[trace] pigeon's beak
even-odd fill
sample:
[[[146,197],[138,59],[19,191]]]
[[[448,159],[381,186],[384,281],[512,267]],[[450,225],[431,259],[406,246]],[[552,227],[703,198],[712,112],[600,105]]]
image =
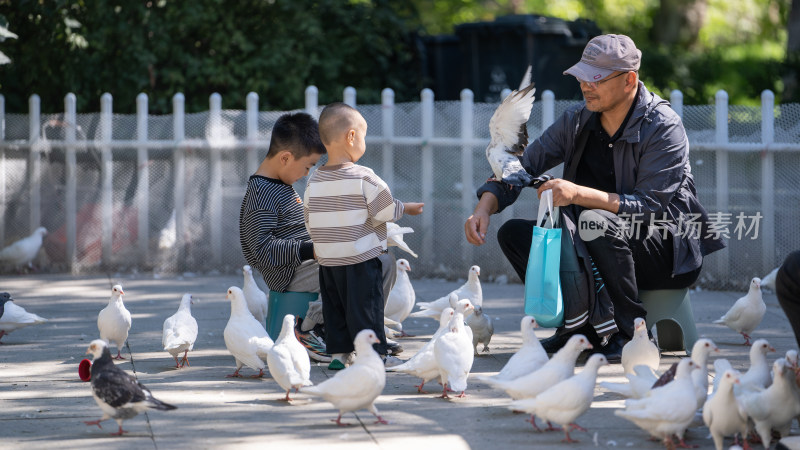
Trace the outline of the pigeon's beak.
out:
[[[120,291],[120,295],[125,295],[124,292],[125,291],[120,290],[119,293]]]
[[[593,349],[593,345],[590,343],[585,344],[588,346],[585,348],[589,349]]]
[[[769,352],[774,352],[776,351],[774,347],[770,346],[769,348]]]

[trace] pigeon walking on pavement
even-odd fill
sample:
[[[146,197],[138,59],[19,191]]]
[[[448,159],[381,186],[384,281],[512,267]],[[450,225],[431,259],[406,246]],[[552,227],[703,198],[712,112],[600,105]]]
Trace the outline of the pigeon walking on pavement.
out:
[[[746,440],[748,432],[748,416],[742,405],[735,396],[733,392],[734,385],[739,383],[739,372],[731,369],[716,375],[720,379],[719,388],[705,403],[702,408],[702,417],[711,434],[716,450],[723,450],[724,437],[733,435],[735,439],[734,443],[738,442],[737,434],[741,437],[746,447],[748,445]]]
[[[512,380],[533,372],[540,368],[549,360],[546,352],[539,341],[534,330],[538,326],[535,320],[532,316],[524,316],[521,320],[520,328],[523,342],[521,347],[508,361],[498,374],[488,377],[475,377],[481,381],[492,380]]]
[[[181,369],[184,365],[189,366],[188,357],[188,351],[192,350],[198,334],[198,327],[196,319],[192,316],[191,309],[193,302],[191,294],[187,293],[182,296],[179,307],[176,313],[166,319],[163,324],[162,339],[162,343],[164,350],[171,354],[175,360],[176,364],[176,368]],[[179,362],[178,355],[183,352],[183,357]]]
[[[440,377],[443,387],[441,398],[449,398],[447,393],[448,389],[460,393],[457,397],[464,397],[467,386],[467,381],[474,359],[472,337],[467,333],[464,323],[464,313],[475,308],[471,303],[463,299],[458,302],[459,307],[455,310],[455,314],[449,323],[447,329],[434,343],[434,355],[439,369]]]
[[[4,336],[15,330],[29,326],[47,322],[47,319],[41,317],[35,314],[27,312],[23,307],[16,305],[8,292],[2,292],[0,295],[0,339]]]
[[[115,419],[120,429],[113,435],[121,435],[127,431],[122,428],[123,421],[132,418],[148,409],[167,410],[173,410],[178,407],[163,402],[155,398],[148,389],[134,378],[115,365],[112,359],[107,343],[101,339],[96,339],[91,342],[86,353],[93,356],[91,368],[91,385],[93,398],[104,413],[100,419],[93,421],[85,421],[85,425],[96,425],[101,428],[100,423],[108,419]]]
[[[752,279],[750,285],[748,293],[744,296],[738,299],[730,309],[719,319],[714,321],[713,323],[723,324],[740,333],[745,339],[745,345],[751,345],[750,339],[750,335],[760,324],[766,312],[766,306],[762,297],[762,293],[760,288],[761,280],[757,277]]]
[[[39,227],[30,235],[11,244],[0,251],[0,264],[11,266],[18,268],[22,266],[26,266],[33,268],[32,263],[41,248],[43,240],[43,236],[47,234],[47,230],[43,227]]]
[[[310,360],[305,348],[297,339],[294,331],[295,315],[288,314],[283,317],[281,332],[268,354],[267,360],[270,374],[281,387],[287,391],[284,401],[291,401],[289,395],[292,388],[298,390],[304,386],[308,386],[313,384],[310,380]]]
[[[535,429],[540,431],[535,421],[536,416],[548,423],[548,429],[553,429],[551,422],[561,425],[565,433],[565,438],[562,442],[574,443],[579,441],[571,439],[569,432],[576,429],[587,431],[575,423],[576,419],[586,412],[591,407],[598,368],[609,363],[603,354],[595,353],[589,357],[582,372],[562,381],[542,392],[534,398],[528,398],[511,402],[509,408],[515,411],[523,411],[531,414],[530,421]]]
[[[573,375],[576,361],[581,352],[593,348],[588,339],[584,335],[576,334],[571,336],[565,345],[560,349],[540,368],[533,372],[515,379],[509,380],[483,379],[490,386],[504,390],[512,399],[533,398],[552,386]]]
[[[123,301],[124,292],[121,285],[117,284],[112,287],[112,292],[107,306],[101,310],[98,316],[97,322],[100,338],[109,343],[113,342],[117,346],[118,354],[114,359],[126,359],[121,354],[121,349],[127,339],[132,323],[131,314],[125,307]]]
[[[332,377],[315,386],[310,386],[303,389],[304,393],[322,397],[326,401],[332,403],[339,412],[337,419],[333,420],[340,426],[348,426],[352,424],[340,422],[343,414],[365,408],[369,410],[377,419],[376,423],[388,424],[380,415],[374,403],[385,387],[386,377],[384,364],[377,352],[373,349],[373,344],[380,342],[374,331],[366,329],[360,331],[354,339],[354,343],[356,355],[354,361],[346,368],[338,372]]]
[[[518,157],[527,146],[528,140],[527,123],[529,119],[534,101],[535,88],[531,81],[531,67],[529,66],[521,82],[519,89],[512,92],[502,101],[490,119],[489,126],[491,140],[486,150],[486,157],[492,169],[495,178],[516,186],[524,187],[529,185],[533,178],[523,167]]]
[[[696,403],[694,385],[691,378],[691,371],[698,366],[689,358],[684,358],[679,362],[674,380],[666,385],[654,389],[646,396],[640,399],[626,399],[625,404],[625,409],[618,409],[614,411],[616,415],[632,422],[655,437],[662,440],[667,448],[674,448],[673,435],[677,435],[682,444],[685,430],[690,424],[695,415]]]
[[[252,377],[259,378],[263,376],[263,372],[268,354],[274,343],[267,333],[263,325],[257,321],[249,311],[242,290],[237,287],[233,286],[228,289],[226,297],[231,303],[231,313],[223,334],[226,347],[231,354],[235,358],[236,366],[235,372],[225,377],[241,377],[239,372],[244,364],[254,370],[258,370],[259,374]]]
[[[403,235],[405,234],[414,232],[413,228],[409,227],[401,227],[393,222],[386,222],[387,234],[387,246],[395,246],[417,258],[419,256],[410,249],[408,245],[404,242]]]
[[[772,365],[773,376],[771,385],[766,389],[748,392],[738,396],[747,414],[755,424],[755,429],[765,448],[769,448],[772,436],[772,429],[777,430],[781,436],[788,436],[792,422],[800,413],[800,402],[797,395],[794,372],[788,369],[785,358],[779,358]]]
[[[478,356],[478,344],[483,344],[482,352],[489,352],[489,344],[494,333],[494,327],[490,315],[485,313],[482,307],[475,307],[473,313],[466,318],[466,325],[472,330],[472,343],[474,351],[474,355]]]
[[[451,302],[451,296],[455,295],[455,301],[467,298],[474,307],[482,307],[482,287],[479,279],[480,273],[480,266],[474,265],[470,267],[467,281],[457,289],[438,299],[430,302],[418,302],[417,304],[420,308],[420,310],[411,314],[410,317],[426,317],[438,320],[442,310],[447,307],[454,307],[455,302]]]
[[[242,289],[247,305],[248,309],[258,322],[264,327],[266,327],[266,320],[268,309],[267,294],[259,288],[253,276],[252,268],[248,265],[244,265],[242,269],[244,281]]]
[[[405,259],[398,259],[396,262],[396,280],[388,296],[384,309],[384,316],[399,324],[395,326],[402,336],[410,336],[402,330],[402,323],[409,315],[414,307],[416,298],[414,289],[410,281],[408,274],[411,269],[409,262]]]
[[[397,366],[386,368],[386,371],[404,373],[421,378],[420,385],[414,386],[418,388],[418,393],[428,393],[423,390],[424,384],[440,376],[439,370],[434,353],[434,344],[439,337],[446,331],[449,324],[455,313],[453,308],[447,307],[442,313],[440,319],[440,326],[429,341],[424,344],[417,353],[404,363]]]
[[[645,319],[637,317],[634,321],[634,335],[632,340],[625,344],[622,350],[621,361],[623,368],[625,374],[633,374],[633,367],[637,365],[645,365],[654,370],[658,370],[660,359],[660,352],[656,346],[648,337],[648,332]]]

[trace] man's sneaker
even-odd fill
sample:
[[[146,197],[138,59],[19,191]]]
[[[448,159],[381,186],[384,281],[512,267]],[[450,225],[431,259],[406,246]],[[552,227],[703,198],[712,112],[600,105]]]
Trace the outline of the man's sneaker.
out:
[[[387,343],[386,348],[388,356],[389,355],[395,355],[399,354],[403,352],[403,350],[402,346],[398,343],[394,341],[387,339]]]
[[[310,358],[315,361],[324,363],[333,361],[331,355],[326,353],[326,346],[323,339],[313,329],[306,332],[301,331],[300,325],[302,320],[298,318],[298,321],[295,327],[295,335],[298,340],[305,348]]]
[[[345,368],[345,366],[343,362],[337,359],[333,359],[328,366],[329,371],[330,370],[341,370]]]
[[[394,356],[388,355],[386,355],[382,357],[384,364],[384,366],[387,368],[398,366],[406,362]]]

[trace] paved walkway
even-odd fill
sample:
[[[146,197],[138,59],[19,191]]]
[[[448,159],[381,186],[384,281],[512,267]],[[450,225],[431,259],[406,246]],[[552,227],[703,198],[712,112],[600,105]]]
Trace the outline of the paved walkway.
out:
[[[51,319],[47,324],[26,328],[3,338],[0,348],[0,444],[4,448],[243,448],[394,448],[485,449],[528,448],[547,449],[584,448],[616,448],[656,449],[663,447],[631,423],[612,415],[612,410],[623,405],[622,397],[598,388],[592,408],[578,421],[589,433],[573,432],[580,444],[562,444],[563,432],[536,433],[522,415],[514,415],[504,407],[509,401],[504,393],[472,379],[465,398],[446,400],[415,392],[416,379],[403,374],[388,374],[387,385],[376,405],[390,425],[374,425],[372,415],[362,410],[343,419],[355,425],[343,429],[330,422],[337,414],[329,403],[299,393],[290,405],[277,400],[283,396],[281,389],[268,375],[261,379],[231,379],[223,377],[234,370],[234,361],[225,348],[222,334],[230,312],[225,293],[229,286],[242,284],[240,277],[225,276],[165,278],[43,275],[37,276],[0,277],[0,291],[8,291],[25,309]],[[96,322],[98,312],[107,304],[112,284],[122,283],[126,294],[124,300],[134,319],[121,367],[139,378],[159,399],[178,406],[177,411],[150,411],[124,423],[129,433],[121,437],[108,436],[117,427],[113,421],[103,422],[103,429],[84,425],[81,421],[98,419],[102,414],[92,398],[89,384],[79,381],[77,367],[90,341],[98,337]],[[496,373],[519,346],[522,285],[483,284],[485,310],[493,317],[496,329],[490,354],[476,358],[471,375]],[[746,367],[748,350],[737,333],[709,322],[723,314],[742,292],[692,292],[692,301],[700,335],[713,339],[720,349],[719,356],[730,359],[736,368]],[[176,311],[182,293],[191,292],[196,300],[193,311],[201,330],[194,351],[189,356],[191,368],[175,370],[172,357],[161,349],[162,321]],[[796,346],[792,331],[774,295],[765,293],[767,316],[753,335],[767,338],[777,351],[770,361]],[[406,351],[399,356],[407,359],[429,338],[437,325],[431,320],[407,320],[403,326],[416,337],[400,340]],[[436,299],[461,283],[412,279],[419,301]],[[705,450],[714,447],[698,414],[698,422],[689,429],[686,437]],[[622,381],[620,365],[601,367],[599,380]],[[324,365],[312,366],[312,382],[318,383],[333,375]],[[674,354],[662,357],[662,370],[678,358]],[[538,330],[540,338],[550,335],[553,330]]]

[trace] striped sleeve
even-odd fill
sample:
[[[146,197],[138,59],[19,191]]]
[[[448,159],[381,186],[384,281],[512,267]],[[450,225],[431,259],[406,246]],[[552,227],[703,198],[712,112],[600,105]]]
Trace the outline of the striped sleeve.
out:
[[[250,231],[242,235],[248,247],[259,261],[268,266],[275,266],[296,265],[300,264],[300,248],[303,241],[296,239],[280,239],[273,232],[279,225],[277,213],[267,210],[255,210],[245,213],[242,222],[244,228]]]
[[[394,199],[388,187],[384,181],[370,172],[364,179],[363,187],[364,191],[364,195],[367,203],[368,214],[375,226],[387,222],[393,222],[399,220],[402,216],[404,211],[404,207],[401,201]]]

